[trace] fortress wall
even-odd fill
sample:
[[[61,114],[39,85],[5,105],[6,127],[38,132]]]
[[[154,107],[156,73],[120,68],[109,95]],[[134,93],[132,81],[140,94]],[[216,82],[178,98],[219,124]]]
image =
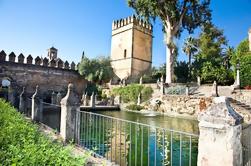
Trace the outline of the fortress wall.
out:
[[[76,91],[81,96],[83,91],[86,86],[87,82],[75,69],[75,63],[69,66],[68,62],[64,63],[57,63],[58,61],[54,65],[52,61],[51,66],[49,61],[47,66],[41,59],[39,64],[37,60],[35,63],[27,63],[29,62],[28,58],[26,63],[19,61],[15,61],[15,59],[10,60],[11,58],[9,57],[9,61],[6,61],[6,58],[3,58],[4,55],[2,50],[0,53],[0,81],[2,82],[3,79],[8,79],[11,83],[11,87],[19,94],[22,89],[22,87],[26,87],[26,90],[29,95],[34,94],[36,85],[39,85],[42,94],[49,93],[47,92],[53,91],[58,92],[65,93],[67,89],[68,83],[73,83]]]

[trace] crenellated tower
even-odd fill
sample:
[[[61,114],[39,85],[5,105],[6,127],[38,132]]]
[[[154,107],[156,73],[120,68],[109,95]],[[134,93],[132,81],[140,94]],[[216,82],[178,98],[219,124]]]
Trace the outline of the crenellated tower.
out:
[[[127,78],[137,78],[143,74],[151,68],[152,60],[152,25],[143,21],[143,20],[137,18],[133,15],[124,19],[113,21],[112,28],[111,52],[111,64],[115,73],[121,80]]]
[[[58,50],[56,48],[52,47],[48,49],[48,56],[47,54],[49,61],[54,60],[58,59],[57,58],[57,54]]]

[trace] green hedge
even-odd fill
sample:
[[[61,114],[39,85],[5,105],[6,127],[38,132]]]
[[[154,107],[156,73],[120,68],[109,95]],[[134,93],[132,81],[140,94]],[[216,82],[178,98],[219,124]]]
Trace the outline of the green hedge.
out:
[[[112,91],[113,94],[116,95],[121,95],[123,102],[136,102],[139,94],[140,92],[142,95],[142,99],[143,101],[147,101],[151,96],[153,92],[152,88],[150,87],[146,87],[142,85],[136,84],[131,84],[129,85],[124,87],[114,88]]]
[[[69,165],[73,166],[78,165],[83,165],[85,161],[86,156],[73,156],[71,152],[71,146],[63,147],[60,143],[56,142],[52,142],[49,138],[39,132],[37,125],[34,124],[24,119],[23,115],[19,113],[8,103],[1,99],[0,100],[0,163],[3,165],[30,165],[34,166],[39,165]]]
[[[245,87],[251,85],[251,54],[249,54],[241,56],[240,61],[240,75],[241,87]]]

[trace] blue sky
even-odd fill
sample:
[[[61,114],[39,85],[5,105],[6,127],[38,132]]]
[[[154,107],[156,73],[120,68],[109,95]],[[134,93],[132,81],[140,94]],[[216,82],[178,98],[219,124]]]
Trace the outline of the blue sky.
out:
[[[111,31],[112,20],[123,18],[133,14],[133,10],[127,6],[126,0],[37,0],[0,0],[0,50],[4,50],[9,54],[12,50],[17,54],[23,53],[27,57],[29,53],[34,56],[46,56],[47,52],[46,49],[53,46],[59,49],[59,57],[64,60],[79,62],[83,51],[84,50],[87,57],[95,57],[103,55],[107,56],[110,55]],[[247,37],[248,30],[251,25],[251,0],[212,0],[211,7],[213,11],[213,21],[219,28],[224,29],[225,34],[231,46],[235,46],[242,40]],[[162,24],[157,20],[154,25],[153,54],[153,65],[157,66],[165,62],[165,46],[163,42]],[[180,49],[184,40],[188,35],[185,31],[177,42]],[[180,50],[178,60],[186,60],[187,58]]]

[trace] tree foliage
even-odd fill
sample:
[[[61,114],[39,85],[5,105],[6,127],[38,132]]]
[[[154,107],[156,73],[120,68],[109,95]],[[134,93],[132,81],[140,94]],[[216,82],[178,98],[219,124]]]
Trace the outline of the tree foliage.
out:
[[[240,75],[241,87],[250,86],[251,84],[251,52],[249,52],[249,43],[248,39],[242,40],[235,50],[232,56],[231,62],[232,64],[235,68],[236,70],[236,65],[238,62],[239,60],[240,66]]]
[[[201,34],[199,35],[198,42],[198,52],[195,56],[194,69],[194,75],[199,76],[197,75],[201,76],[203,82],[206,83],[211,83],[214,81],[218,81],[218,83],[224,84],[232,82],[233,78],[232,77],[231,71],[230,69],[225,67],[224,62],[224,57],[225,53],[224,51],[227,47],[227,41],[224,35],[223,36],[223,31],[218,29],[218,28],[211,24],[206,24],[203,28]]]
[[[113,76],[113,71],[110,62],[109,58],[105,57],[101,57],[94,59],[90,59],[86,57],[83,57],[80,64],[78,69],[80,74],[90,81],[101,84],[105,82],[108,82]]]
[[[171,83],[171,79],[173,74],[174,60],[174,54],[176,47],[175,48],[174,37],[178,38],[183,30],[188,30],[189,33],[192,33],[195,28],[206,22],[211,20],[211,11],[209,8],[210,0],[202,0],[198,1],[192,0],[137,0],[128,0],[128,5],[135,9],[136,13],[141,17],[148,21],[157,19],[155,17],[159,17],[162,22],[165,35],[165,40],[167,47],[167,61],[166,72],[168,76],[166,80],[167,83]]]
[[[181,62],[177,62],[176,67],[175,65],[174,71],[176,78],[176,82],[181,83],[187,83],[189,78],[188,79],[189,73],[189,68],[188,63],[187,63],[184,61],[179,61]]]
[[[150,87],[146,87],[142,85],[136,84],[133,84],[123,87],[114,88],[112,91],[113,94],[116,95],[121,95],[122,100],[127,103],[128,102],[132,102],[136,103],[139,93],[143,94],[142,95],[142,100],[144,101],[148,100],[151,96],[153,92],[152,88]]]

